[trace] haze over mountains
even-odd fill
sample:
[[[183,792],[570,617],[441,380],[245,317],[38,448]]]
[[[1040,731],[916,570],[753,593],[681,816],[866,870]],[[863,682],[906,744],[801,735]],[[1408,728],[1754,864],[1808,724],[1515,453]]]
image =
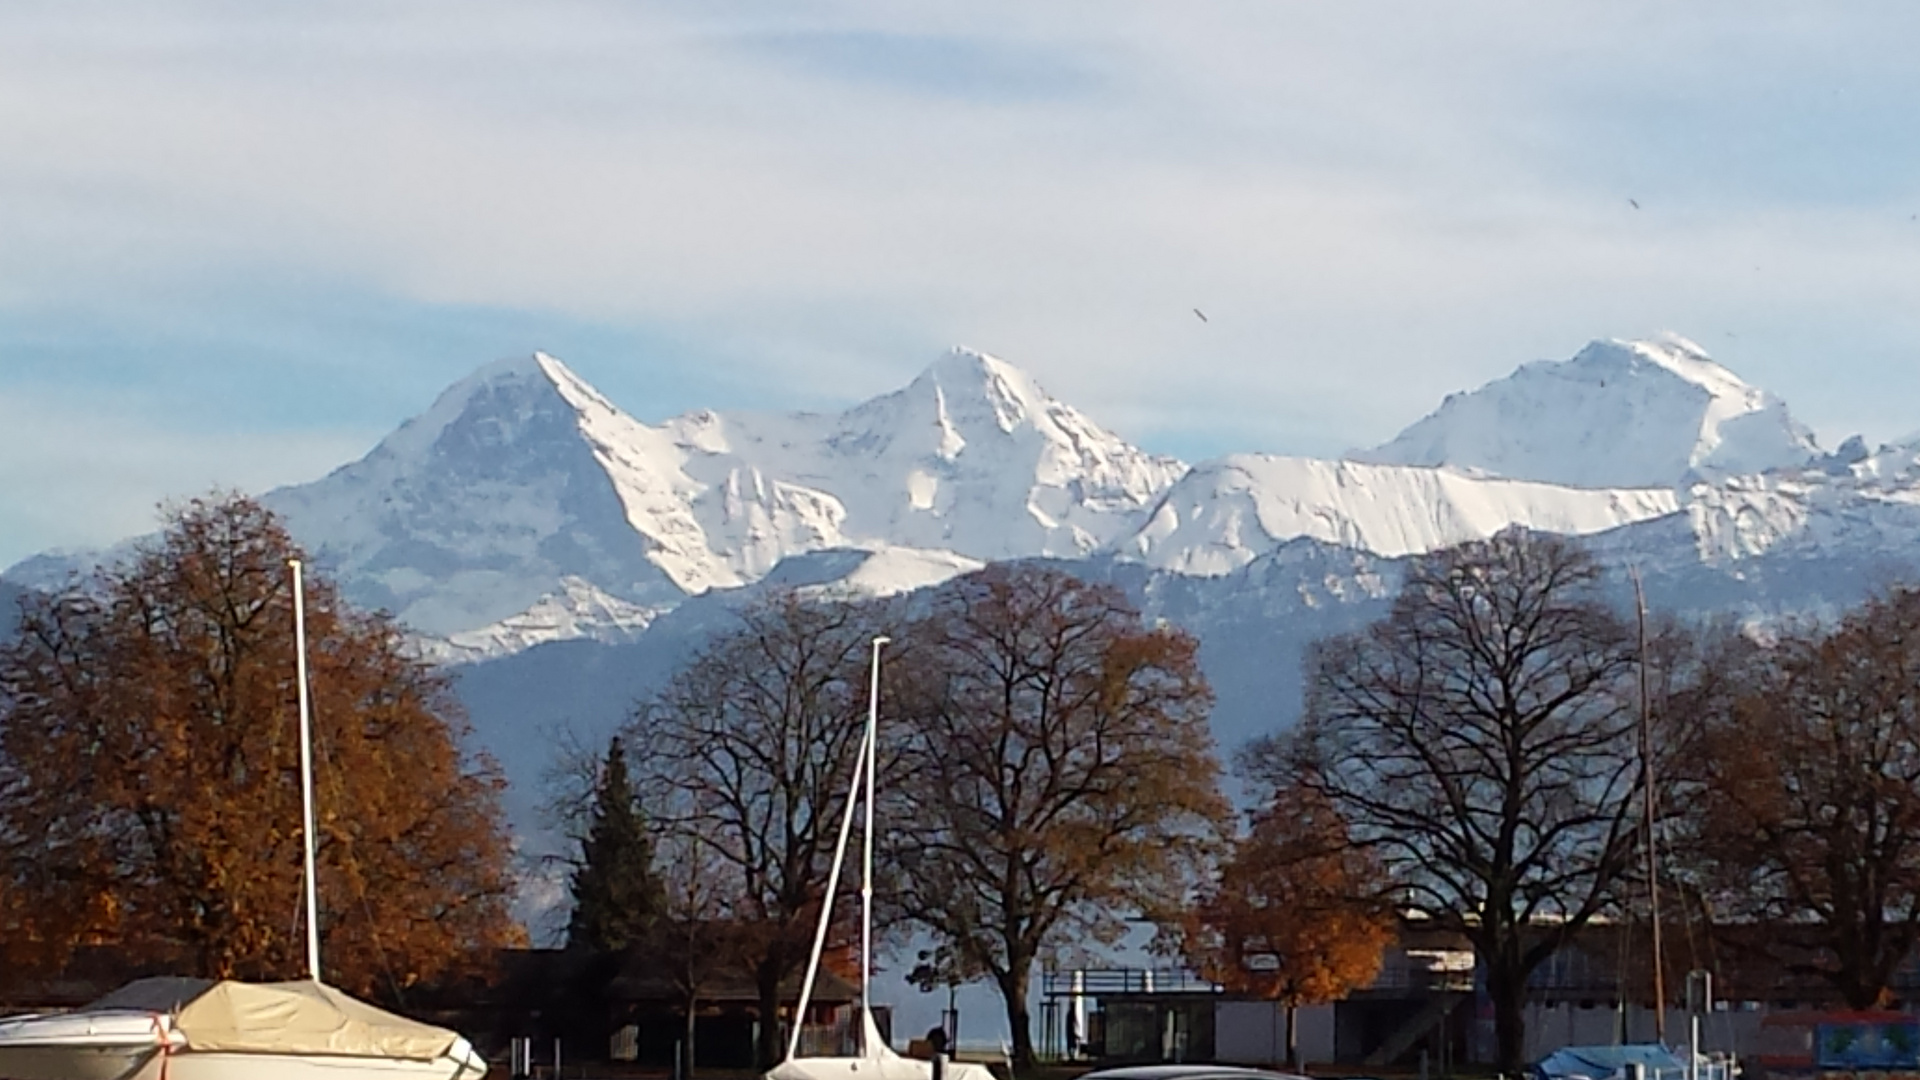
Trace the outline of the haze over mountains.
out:
[[[1384,611],[1406,557],[1515,526],[1583,536],[1612,564],[1640,566],[1656,605],[1682,613],[1751,616],[1835,609],[1920,570],[1920,441],[1871,451],[1854,440],[1826,454],[1776,397],[1745,384],[1691,343],[1675,339],[1593,343],[1570,360],[1533,362],[1480,389],[1454,395],[1389,443],[1333,461],[1245,453],[1191,465],[1140,450],[1052,396],[1015,365],[957,348],[902,389],[836,414],[691,413],[653,424],[635,419],[545,354],[492,364],[460,382],[362,458],[317,481],[264,496],[355,602],[396,611],[432,654],[455,664],[480,739],[509,769],[515,820],[530,823],[556,726],[597,741],[735,606],[778,587],[864,597],[910,591],[998,559],[1046,558],[1126,588],[1147,613],[1194,630],[1219,698],[1213,726],[1224,749],[1290,718],[1298,703],[1298,657],[1312,639],[1360,625]],[[53,586],[86,560],[42,555],[6,571],[14,585]]]

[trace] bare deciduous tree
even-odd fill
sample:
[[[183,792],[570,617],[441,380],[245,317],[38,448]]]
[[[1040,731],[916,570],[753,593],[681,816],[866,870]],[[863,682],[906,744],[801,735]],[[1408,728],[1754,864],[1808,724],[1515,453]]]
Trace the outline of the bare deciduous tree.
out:
[[[736,940],[757,984],[762,1021],[757,1052],[762,1067],[774,1065],[783,1050],[777,1018],[782,984],[804,967],[823,898],[840,817],[848,799],[863,730],[870,640],[875,631],[865,608],[811,603],[788,594],[741,612],[739,623],[704,647],[638,715],[629,734],[653,817],[681,838],[701,837],[703,856],[721,876],[713,886],[730,896]]]
[[[1642,771],[1637,749],[1634,639],[1602,599],[1600,567],[1578,547],[1564,539],[1512,531],[1416,559],[1390,614],[1362,632],[1321,642],[1309,656],[1305,717],[1296,731],[1255,746],[1248,757],[1253,772],[1279,783],[1297,778],[1316,787],[1394,876],[1407,907],[1474,942],[1495,1010],[1499,1068],[1514,1073],[1523,1065],[1523,1008],[1527,976],[1604,908],[1635,853]]]
[[[1206,720],[1212,697],[1196,666],[1196,641],[1179,631],[1149,629],[1119,592],[1041,567],[996,566],[951,582],[936,594],[933,613],[909,629],[910,647],[889,666],[903,762],[899,778],[884,789],[898,877],[888,898],[947,945],[959,969],[989,972],[1004,996],[1017,1068],[1033,1062],[1027,995],[1032,965],[1070,936],[1113,941],[1127,913],[1166,919],[1192,889],[1227,815]]]
[[[743,959],[739,954],[740,938],[729,895],[724,886],[726,869],[709,843],[699,833],[679,832],[668,836],[660,852],[660,872],[665,888],[665,915],[656,924],[646,949],[663,966],[681,1000],[684,1016],[682,1076],[693,1077],[697,1064],[696,1019],[700,1002],[723,972],[737,968]]]

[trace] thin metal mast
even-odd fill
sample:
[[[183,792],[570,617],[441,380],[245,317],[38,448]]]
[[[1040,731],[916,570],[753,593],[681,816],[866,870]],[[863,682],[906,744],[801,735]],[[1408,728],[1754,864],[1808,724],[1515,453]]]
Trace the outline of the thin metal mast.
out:
[[[309,978],[316,982],[321,980],[316,871],[316,835],[312,751],[311,720],[307,666],[304,592],[301,560],[293,559],[288,561],[292,572],[296,641],[302,793],[307,965]]]
[[[805,977],[802,984],[791,1031],[787,1054],[789,1061],[798,1055],[804,1020],[821,960],[844,861],[855,810],[855,800],[860,790],[867,759],[865,744],[857,756],[849,790],[849,795],[839,832],[826,890]]]
[[[1635,593],[1638,624],[1638,661],[1641,759],[1644,794],[1644,824],[1649,895],[1653,965],[1654,1014],[1656,1039],[1663,1046],[1666,1042],[1666,1024],[1664,967],[1655,842],[1655,820],[1656,808],[1652,754],[1652,739],[1647,667],[1648,649],[1644,591],[1638,569],[1634,567],[1629,570]]]
[[[861,978],[860,987],[862,1010],[871,1016],[870,996],[874,827],[875,773],[881,649],[891,640],[884,636],[876,636],[872,641],[872,657],[870,671],[869,705],[865,741],[865,793],[862,892]],[[869,1027],[864,1022],[861,1027],[863,1042]],[[872,1047],[862,1047],[871,1053]]]

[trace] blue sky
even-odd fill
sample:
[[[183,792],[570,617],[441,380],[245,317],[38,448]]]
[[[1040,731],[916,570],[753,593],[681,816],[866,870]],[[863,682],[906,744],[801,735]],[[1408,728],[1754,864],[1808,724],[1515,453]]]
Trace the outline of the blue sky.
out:
[[[1858,430],[1879,441],[1920,429],[1920,70],[1908,57],[1920,14],[1907,4],[1391,2],[778,3],[216,2],[16,1],[0,22],[0,566],[50,546],[102,544],[148,527],[156,501],[224,485],[255,489],[312,478],[357,456],[451,381],[499,356],[550,350],[643,420],[697,407],[836,407],[899,386],[950,344],[979,346],[1029,368],[1055,393],[1145,447],[1194,458],[1235,449],[1324,454],[1383,441],[1453,392],[1600,337],[1680,332],[1788,401],[1829,446]]]

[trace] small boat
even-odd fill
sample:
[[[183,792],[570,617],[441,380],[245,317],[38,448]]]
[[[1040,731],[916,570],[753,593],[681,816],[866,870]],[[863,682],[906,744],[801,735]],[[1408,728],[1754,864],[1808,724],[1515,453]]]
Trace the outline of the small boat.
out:
[[[251,983],[164,977],[138,980],[75,1012],[0,1019],[0,1080],[353,1080],[360,1077],[432,1080],[476,1080],[487,1072],[487,1063],[464,1038],[453,1032],[388,1013],[316,981]]]
[[[863,1028],[862,1053],[856,1056],[791,1056],[764,1075],[767,1080],[932,1080],[933,1068],[929,1061],[905,1057],[893,1051],[881,1037],[870,1011],[863,1006],[860,1015]],[[981,1064],[950,1062],[943,1067],[943,1080],[993,1080],[992,1074]]]
[[[264,984],[179,977],[141,978],[74,1012],[0,1019],[0,1080],[357,1080],[361,1078],[415,1077],[424,1080],[464,1080],[485,1076],[489,1065],[458,1033],[391,1014],[321,982],[316,881],[311,722],[307,680],[304,599],[300,562],[292,561],[299,704],[308,979]]]

